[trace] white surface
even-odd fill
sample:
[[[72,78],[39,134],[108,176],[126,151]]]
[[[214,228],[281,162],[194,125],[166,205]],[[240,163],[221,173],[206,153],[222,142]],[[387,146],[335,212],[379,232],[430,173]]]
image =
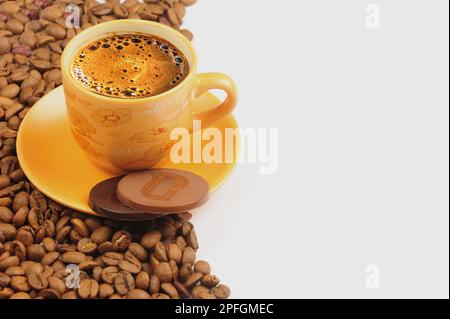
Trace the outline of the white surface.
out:
[[[449,134],[448,77],[448,0],[378,0],[368,1],[346,0],[200,0],[188,10],[185,25],[194,32],[200,71],[221,71],[230,74],[236,81],[240,90],[240,100],[236,115],[242,128],[274,127],[280,129],[280,168],[275,175],[259,175],[257,165],[241,164],[228,181],[196,215],[194,220],[201,245],[200,257],[210,261],[214,271],[232,289],[234,298],[403,297],[449,297],[449,281],[448,138]],[[370,3],[379,4],[381,23],[379,30],[367,30],[365,6]],[[366,266],[377,264],[380,270],[380,289],[366,288]]]

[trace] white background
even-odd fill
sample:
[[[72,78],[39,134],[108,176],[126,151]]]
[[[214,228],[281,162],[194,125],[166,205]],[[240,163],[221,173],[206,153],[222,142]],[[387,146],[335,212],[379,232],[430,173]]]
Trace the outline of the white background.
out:
[[[234,298],[346,298],[449,297],[449,192],[448,7],[448,0],[276,0],[201,0],[188,10],[184,25],[194,32],[200,71],[221,71],[230,74],[238,84],[240,95],[236,116],[242,128],[280,128],[279,171],[273,175],[260,175],[256,164],[240,164],[225,185],[215,193],[208,204],[195,212],[194,220],[200,241],[200,257],[210,261],[214,271],[232,290]],[[369,30],[366,26],[366,6],[371,2],[380,7],[380,30]],[[380,289],[366,288],[366,266],[376,264],[380,270]]]

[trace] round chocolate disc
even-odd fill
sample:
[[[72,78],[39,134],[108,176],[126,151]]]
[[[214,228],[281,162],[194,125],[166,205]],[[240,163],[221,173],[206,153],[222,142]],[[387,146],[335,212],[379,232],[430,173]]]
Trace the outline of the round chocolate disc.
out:
[[[93,210],[101,215],[112,219],[124,221],[137,221],[150,220],[163,216],[157,213],[145,211],[145,212],[130,208],[121,203],[116,197],[116,189],[117,185],[122,178],[122,176],[118,176],[101,182],[92,188],[89,195],[89,205]]]
[[[116,195],[119,201],[132,208],[145,211],[153,211],[163,213],[174,213],[185,212],[201,205],[207,201],[209,192],[209,185],[203,178],[195,174],[185,171],[173,169],[151,169],[129,174],[121,179],[117,186]]]

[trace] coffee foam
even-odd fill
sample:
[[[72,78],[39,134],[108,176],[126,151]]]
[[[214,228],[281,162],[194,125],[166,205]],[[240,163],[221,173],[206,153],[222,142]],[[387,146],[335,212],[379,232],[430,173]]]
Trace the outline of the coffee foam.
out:
[[[155,36],[146,34],[115,34],[90,43],[80,50],[72,63],[72,75],[83,86],[98,94],[119,98],[141,98],[158,95],[167,91],[179,84],[189,74],[189,66],[184,54],[169,42]]]

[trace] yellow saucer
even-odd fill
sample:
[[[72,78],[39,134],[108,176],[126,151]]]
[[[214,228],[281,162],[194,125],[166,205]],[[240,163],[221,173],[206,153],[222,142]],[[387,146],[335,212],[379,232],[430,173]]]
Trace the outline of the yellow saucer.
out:
[[[17,153],[22,169],[30,181],[44,194],[61,204],[73,209],[91,214],[96,215],[88,205],[88,195],[92,187],[103,180],[113,177],[114,175],[103,170],[90,161],[73,138],[67,117],[63,89],[62,85],[41,98],[30,110],[21,124],[17,138]],[[174,168],[189,171],[202,176],[209,184],[211,191],[217,189],[230,173],[236,164],[239,148],[239,136],[234,139],[233,163],[208,163],[176,164],[172,163],[167,156],[157,167],[164,168]],[[211,93],[207,93],[197,99],[194,103],[198,104],[196,108],[208,108],[219,103],[218,99]],[[223,138],[225,128],[238,128],[237,122],[231,114],[213,125],[222,132]]]

